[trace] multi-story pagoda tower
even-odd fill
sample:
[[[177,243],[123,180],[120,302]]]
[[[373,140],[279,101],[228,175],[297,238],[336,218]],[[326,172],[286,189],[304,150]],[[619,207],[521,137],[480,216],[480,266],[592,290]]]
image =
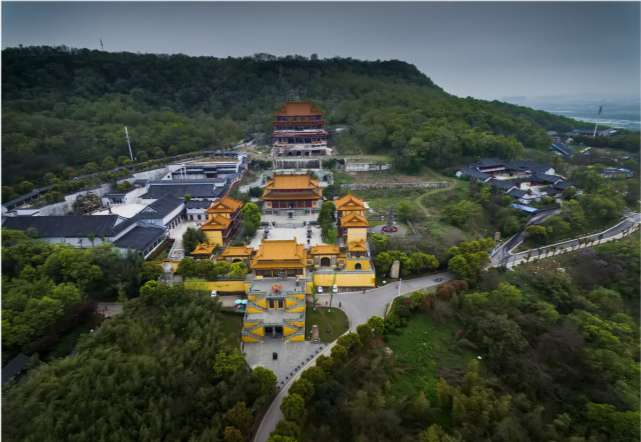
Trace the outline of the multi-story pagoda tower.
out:
[[[327,139],[328,133],[325,128],[326,121],[322,118],[325,114],[309,101],[302,102],[287,102],[279,112],[274,113],[275,120],[272,124],[274,127],[272,156],[321,156],[330,154],[332,150],[327,147]]]

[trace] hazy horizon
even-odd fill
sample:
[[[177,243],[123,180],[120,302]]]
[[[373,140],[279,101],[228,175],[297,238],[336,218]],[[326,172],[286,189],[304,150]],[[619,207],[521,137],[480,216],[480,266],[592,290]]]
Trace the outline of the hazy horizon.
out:
[[[484,99],[526,98],[592,94],[599,97],[626,97],[637,100],[640,95],[640,3],[634,2],[280,2],[2,2],[2,47],[41,45],[99,49],[101,38],[106,52],[179,53],[194,56],[241,57],[263,52],[278,56],[318,54],[319,58],[348,57],[364,60],[401,60],[414,65],[448,93]]]

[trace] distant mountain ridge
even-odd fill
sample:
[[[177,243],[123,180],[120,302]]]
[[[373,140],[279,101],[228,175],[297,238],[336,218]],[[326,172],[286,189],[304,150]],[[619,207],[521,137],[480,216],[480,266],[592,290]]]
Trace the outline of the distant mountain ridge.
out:
[[[123,127],[128,127],[135,156],[141,159],[227,146],[246,136],[255,136],[267,143],[273,113],[287,100],[312,99],[326,114],[329,128],[347,127],[335,141],[340,152],[364,152],[391,151],[400,159],[441,168],[456,155],[504,154],[501,148],[491,148],[491,144],[510,145],[508,154],[520,145],[543,148],[548,144],[547,130],[568,130],[578,125],[574,120],[504,103],[454,97],[446,93],[413,65],[400,61],[361,61],[348,58],[318,59],[299,56],[276,57],[268,54],[257,54],[252,57],[216,59],[212,57],[119,53],[61,47],[4,48],[2,69],[3,125],[3,185],[14,185],[24,179],[46,185],[45,173],[52,172],[60,178],[63,168],[70,166],[81,172],[95,167],[106,168],[105,157],[112,157],[121,163],[128,154]]]

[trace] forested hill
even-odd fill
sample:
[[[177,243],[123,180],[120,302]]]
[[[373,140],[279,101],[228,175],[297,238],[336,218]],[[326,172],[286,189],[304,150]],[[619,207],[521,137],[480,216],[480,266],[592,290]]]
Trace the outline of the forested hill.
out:
[[[242,58],[218,58],[105,52],[61,47],[6,48],[2,53],[2,121],[3,185],[12,185],[28,179],[38,185],[49,183],[52,172],[62,179],[65,166],[72,166],[80,173],[102,167],[105,157],[112,157],[123,163],[128,152],[123,127],[128,126],[135,155],[139,160],[229,145],[246,136],[269,135],[273,113],[287,100],[312,100],[326,113],[330,127],[347,127],[336,143],[341,153],[393,151],[402,167],[411,168],[422,163],[435,167],[443,167],[462,155],[514,156],[522,146],[544,148],[549,141],[546,130],[568,130],[578,125],[574,120],[503,103],[457,98],[446,93],[412,65],[399,61],[360,61],[347,58],[320,59],[297,56],[277,57],[265,54]]]

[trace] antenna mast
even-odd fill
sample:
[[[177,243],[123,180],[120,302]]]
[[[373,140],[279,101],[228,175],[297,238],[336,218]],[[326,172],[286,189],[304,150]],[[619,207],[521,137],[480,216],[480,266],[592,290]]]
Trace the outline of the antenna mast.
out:
[[[101,50],[102,51],[104,51],[104,48],[102,38],[100,38]]]
[[[597,128],[599,121],[602,110],[603,105],[601,105],[598,112],[597,121],[595,125],[594,131],[593,133],[593,137],[595,137],[596,136]]]
[[[130,137],[129,137],[127,128],[125,125],[126,138],[129,150],[130,156],[130,158],[133,164],[134,161],[131,148],[130,141]]]

